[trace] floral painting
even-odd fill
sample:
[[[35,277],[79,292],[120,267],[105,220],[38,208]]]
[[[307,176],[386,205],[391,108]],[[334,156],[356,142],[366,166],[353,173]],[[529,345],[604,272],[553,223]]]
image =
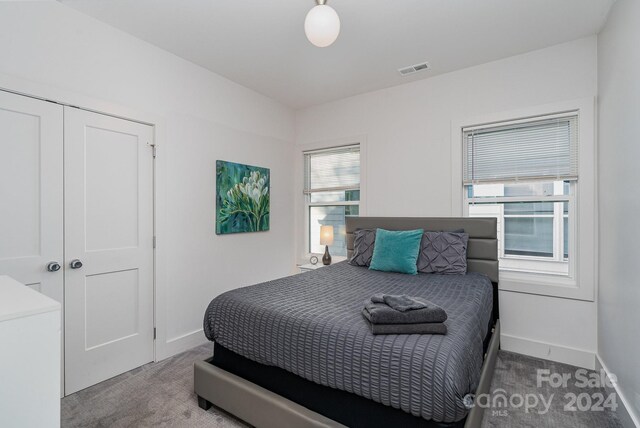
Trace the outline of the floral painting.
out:
[[[216,234],[224,234],[265,231],[269,230],[270,212],[270,169],[218,160],[216,164]]]

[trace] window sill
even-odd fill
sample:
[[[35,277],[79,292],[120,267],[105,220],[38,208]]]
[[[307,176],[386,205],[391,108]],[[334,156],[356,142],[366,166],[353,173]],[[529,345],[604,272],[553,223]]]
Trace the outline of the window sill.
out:
[[[539,295],[562,298],[587,301],[594,301],[593,291],[585,287],[580,287],[576,279],[561,275],[500,270],[499,290],[505,291]]]

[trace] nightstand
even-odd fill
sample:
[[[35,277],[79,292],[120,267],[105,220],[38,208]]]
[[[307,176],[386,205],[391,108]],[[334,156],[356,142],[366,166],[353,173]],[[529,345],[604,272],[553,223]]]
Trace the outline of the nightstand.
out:
[[[315,265],[308,263],[309,264],[298,265],[298,267],[300,271],[300,273],[311,271],[324,267],[325,265],[324,266],[321,262]]]

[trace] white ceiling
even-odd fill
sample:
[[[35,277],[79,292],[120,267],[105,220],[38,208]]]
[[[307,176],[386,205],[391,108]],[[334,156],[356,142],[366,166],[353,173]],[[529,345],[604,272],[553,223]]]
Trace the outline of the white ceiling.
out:
[[[316,48],[306,40],[303,25],[306,13],[315,3],[311,0],[60,0],[65,4],[292,107],[299,108],[412,81],[572,40],[597,33],[605,19],[613,0],[329,0],[328,4],[335,8],[341,18],[342,30],[335,44],[327,48]],[[431,70],[401,78],[396,69],[425,61],[430,62]]]

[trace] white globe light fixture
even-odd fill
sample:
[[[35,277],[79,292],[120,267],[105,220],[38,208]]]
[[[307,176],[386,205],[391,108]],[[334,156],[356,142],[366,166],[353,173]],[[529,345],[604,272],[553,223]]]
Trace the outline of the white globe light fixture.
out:
[[[340,20],[335,10],[326,4],[326,0],[316,0],[317,5],[310,10],[307,15],[305,21],[305,33],[309,41],[314,45],[318,47],[326,47],[332,44],[338,37],[340,30]]]

